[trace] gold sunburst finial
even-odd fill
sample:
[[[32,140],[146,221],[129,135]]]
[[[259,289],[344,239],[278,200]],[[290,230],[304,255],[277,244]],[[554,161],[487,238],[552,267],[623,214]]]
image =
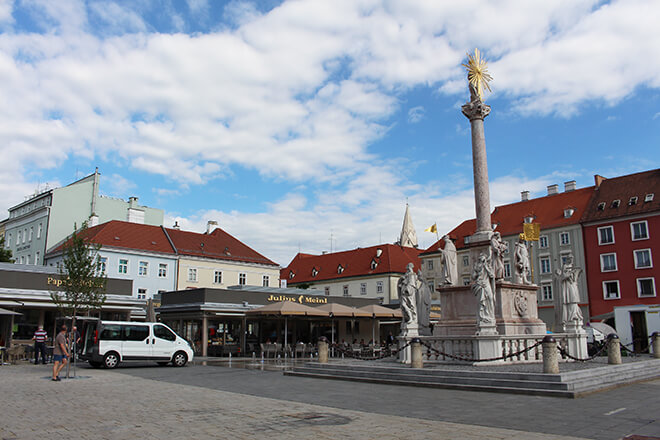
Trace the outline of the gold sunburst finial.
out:
[[[492,81],[492,76],[488,73],[487,66],[487,62],[482,58],[479,50],[475,48],[474,55],[467,54],[468,58],[468,64],[462,64],[467,70],[469,83],[474,89],[478,95],[479,99],[483,100],[483,92],[484,86],[490,93],[491,89],[488,82]]]

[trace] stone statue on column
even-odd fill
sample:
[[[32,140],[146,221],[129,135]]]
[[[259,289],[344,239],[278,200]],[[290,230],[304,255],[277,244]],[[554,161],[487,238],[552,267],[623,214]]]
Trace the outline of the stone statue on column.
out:
[[[581,330],[583,323],[583,317],[579,305],[580,298],[578,284],[578,277],[583,270],[574,266],[574,259],[572,254],[569,254],[560,269],[555,270],[555,275],[558,280],[561,301],[561,320],[564,331],[575,332]]]
[[[491,253],[493,265],[493,269],[495,276],[495,280],[502,280],[504,277],[504,255],[508,249],[508,243],[503,241],[499,232],[494,232],[494,233],[491,239]]]
[[[458,285],[458,275],[457,254],[456,247],[448,235],[443,236],[444,244],[444,249],[440,249],[442,266],[442,276],[441,281],[443,285],[451,285],[453,286]]]
[[[401,310],[403,315],[402,326],[403,336],[410,334],[417,335],[418,323],[417,301],[419,281],[418,277],[415,273],[413,264],[409,263],[405,274],[398,280],[398,290]]]
[[[419,270],[417,276],[419,281],[419,285],[417,291],[417,310],[419,333],[422,336],[430,336],[431,334],[430,322],[431,302],[431,291],[427,281],[424,277],[421,270]]]
[[[474,265],[472,276],[473,283],[472,290],[478,301],[477,320],[477,327],[480,334],[483,334],[483,328],[495,328],[495,300],[493,287],[494,275],[490,259],[483,251]]]
[[[529,254],[523,237],[521,236],[515,246],[514,254],[515,260],[514,283],[519,284],[531,284],[530,275],[530,269]]]

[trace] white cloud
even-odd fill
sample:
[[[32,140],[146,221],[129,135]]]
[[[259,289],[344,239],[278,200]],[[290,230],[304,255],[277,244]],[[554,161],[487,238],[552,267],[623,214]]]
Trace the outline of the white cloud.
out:
[[[425,110],[423,106],[417,106],[410,109],[409,108],[408,115],[408,122],[412,124],[414,124],[420,122],[424,117]]]
[[[133,196],[134,194],[128,192],[138,187],[135,183],[118,174],[115,173],[103,179],[104,184],[104,188],[108,188],[108,194],[114,196],[118,197],[125,198],[129,196]]]

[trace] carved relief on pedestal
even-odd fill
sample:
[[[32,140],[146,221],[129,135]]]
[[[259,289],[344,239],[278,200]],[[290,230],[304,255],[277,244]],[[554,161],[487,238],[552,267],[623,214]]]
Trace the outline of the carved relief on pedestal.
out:
[[[513,302],[515,311],[517,312],[519,316],[523,317],[527,317],[529,312],[528,307],[528,302],[527,297],[522,291],[517,291],[514,295],[514,300]]]

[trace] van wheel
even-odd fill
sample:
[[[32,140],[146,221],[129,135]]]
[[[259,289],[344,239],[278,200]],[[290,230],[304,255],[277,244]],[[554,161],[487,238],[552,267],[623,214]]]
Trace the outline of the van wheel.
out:
[[[111,369],[115,368],[119,363],[119,356],[117,353],[113,352],[108,352],[104,357],[103,364],[106,368]]]
[[[88,361],[89,365],[94,368],[99,368],[103,365],[102,364],[101,362],[92,361]]]
[[[187,362],[187,357],[186,353],[185,353],[181,351],[175,353],[173,357],[172,364],[176,367],[184,367]]]

